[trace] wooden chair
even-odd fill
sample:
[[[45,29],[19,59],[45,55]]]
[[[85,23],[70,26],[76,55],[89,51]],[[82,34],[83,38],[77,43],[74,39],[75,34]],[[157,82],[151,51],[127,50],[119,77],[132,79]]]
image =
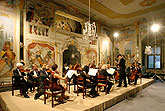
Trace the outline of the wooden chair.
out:
[[[63,93],[61,92],[63,91],[53,91],[53,81],[51,80],[46,80],[45,78],[44,83],[44,104],[46,104],[46,98],[47,100],[49,95],[50,96],[52,97],[52,109],[54,105],[54,96],[56,101],[56,98],[57,94]]]
[[[97,84],[98,82],[97,86],[97,90],[98,92],[98,87],[105,87],[106,89],[105,95],[106,93],[107,95],[107,76],[101,75],[97,75]]]
[[[16,89],[20,89],[20,93],[22,97],[22,88],[16,84],[15,83],[15,78],[17,77],[13,76],[12,77],[12,96],[14,96],[14,90]]]
[[[84,82],[84,78],[80,76],[77,76],[77,96],[79,96],[78,91],[80,89],[84,90],[83,91],[83,100],[85,95],[86,95],[86,91],[87,87],[85,87]],[[85,94],[84,95],[84,93],[85,93]]]
[[[68,93],[70,93],[70,89],[71,85],[74,85],[74,92],[76,89],[76,85],[70,81],[72,80],[68,78],[67,77],[66,84],[66,89],[68,89]]]

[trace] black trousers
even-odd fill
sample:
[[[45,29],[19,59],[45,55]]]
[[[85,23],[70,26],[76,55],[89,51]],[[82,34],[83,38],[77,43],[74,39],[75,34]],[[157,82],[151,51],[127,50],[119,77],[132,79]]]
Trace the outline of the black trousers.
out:
[[[85,85],[85,87],[90,88],[92,89],[89,91],[89,94],[92,95],[95,93],[95,89],[97,85],[97,83],[91,83],[87,82]]]
[[[137,83],[137,81],[139,77],[138,73],[137,75],[136,73],[135,78],[134,84],[136,85]]]
[[[113,84],[113,83],[108,80],[107,79],[107,92],[108,94],[110,90]],[[106,84],[105,82],[98,82],[101,83]],[[104,89],[105,91],[105,88]]]
[[[22,94],[25,95],[26,95],[26,93],[28,90],[28,83],[26,81],[22,80],[23,81],[16,82],[15,85],[18,86],[22,89]]]
[[[126,78],[126,74],[124,69],[122,70],[120,70],[119,73],[120,74],[119,77],[119,86],[121,86],[122,82],[123,79],[124,81],[124,85],[127,86]]]
[[[44,94],[44,83],[40,83],[40,85],[37,90],[37,94],[36,92],[35,97],[37,99],[42,95]]]

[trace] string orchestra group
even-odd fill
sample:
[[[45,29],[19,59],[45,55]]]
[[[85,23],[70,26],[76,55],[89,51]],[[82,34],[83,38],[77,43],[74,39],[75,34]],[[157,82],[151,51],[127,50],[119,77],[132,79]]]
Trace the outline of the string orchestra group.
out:
[[[82,77],[84,82],[85,87],[89,88],[89,92],[88,96],[92,98],[99,96],[99,91],[97,90],[98,84],[105,84],[107,85],[103,87],[99,87],[101,92],[106,92],[106,94],[110,94],[110,92],[112,88],[112,86],[118,82],[117,88],[118,87],[127,87],[127,81],[128,79],[128,84],[132,84],[136,85],[137,83],[138,78],[141,78],[141,64],[135,61],[136,62],[130,63],[130,64],[128,68],[126,68],[125,63],[126,60],[124,59],[123,55],[119,54],[118,57],[118,62],[116,62],[116,67],[112,67],[110,64],[104,64],[102,65],[100,64],[97,66],[93,64],[88,64],[83,67],[82,68],[80,64],[71,65],[67,66],[67,64],[64,64],[63,68],[63,72],[60,72],[56,69],[58,69],[58,65],[57,64],[50,66],[46,64],[43,64],[42,68],[36,68],[38,67],[34,64],[33,64],[31,69],[27,68],[25,68],[25,66],[24,62],[20,62],[16,64],[16,68],[13,72],[13,76],[15,79],[15,85],[17,85],[21,87],[23,96],[26,98],[31,98],[27,95],[29,91],[33,93],[35,93],[34,99],[36,100],[41,97],[40,96],[44,95],[44,81],[47,80],[54,82],[51,90],[56,91],[62,90],[61,96],[58,99],[57,101],[62,103],[69,98],[65,93],[66,93],[67,87],[66,89],[67,84],[67,80],[73,83],[74,85],[78,85],[78,81],[77,79],[78,77]],[[98,81],[98,79],[99,75],[106,76],[107,80],[107,82],[103,81]],[[33,87],[36,85],[37,83],[37,91],[34,91]],[[64,82],[59,82],[59,80],[64,80]],[[122,82],[124,81],[124,85],[122,85],[123,83]],[[81,90],[78,91],[81,92]]]

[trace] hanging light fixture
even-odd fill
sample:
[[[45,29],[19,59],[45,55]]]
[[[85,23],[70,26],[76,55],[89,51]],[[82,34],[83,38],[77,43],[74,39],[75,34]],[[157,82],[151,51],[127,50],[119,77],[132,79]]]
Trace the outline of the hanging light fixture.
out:
[[[149,27],[147,31],[148,31],[148,41],[146,42],[148,42],[145,49],[145,53],[146,55],[150,55],[152,53],[152,49],[150,45],[149,44],[149,38],[150,34],[149,31]]]
[[[89,22],[88,20],[85,24],[85,29],[83,29],[83,39],[86,40],[90,41],[95,40],[97,39],[97,35],[96,31],[97,33],[96,28],[95,22],[91,23],[90,22],[90,0],[89,1]]]

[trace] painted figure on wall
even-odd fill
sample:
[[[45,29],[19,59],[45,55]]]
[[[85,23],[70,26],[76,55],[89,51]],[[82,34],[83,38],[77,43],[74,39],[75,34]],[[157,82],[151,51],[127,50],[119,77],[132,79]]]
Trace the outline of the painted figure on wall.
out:
[[[94,50],[88,50],[86,54],[87,55],[88,63],[96,64],[97,62],[97,52]]]
[[[80,22],[73,20],[69,18],[63,17],[65,16],[57,15],[56,13],[55,26],[56,28],[62,30],[66,31],[71,32],[82,34],[82,27]]]
[[[0,67],[0,77],[8,77],[11,75],[9,74],[12,69],[14,65],[14,61],[16,56],[12,49],[11,50],[11,45],[10,41],[6,41],[4,45],[4,47],[2,51],[1,52]]]
[[[4,78],[12,76],[11,75],[12,69],[14,65],[15,57],[16,57],[15,53],[14,53],[12,48],[13,48],[12,44],[13,42],[14,24],[13,19],[10,18],[5,16],[0,16],[0,78]]]
[[[54,48],[51,46],[47,44],[37,43],[32,43],[28,45],[28,51],[29,55],[28,58],[29,68],[32,64],[36,64],[38,67],[42,67],[42,66],[44,63],[49,65],[51,66],[55,63],[54,59],[55,61],[55,55]]]

